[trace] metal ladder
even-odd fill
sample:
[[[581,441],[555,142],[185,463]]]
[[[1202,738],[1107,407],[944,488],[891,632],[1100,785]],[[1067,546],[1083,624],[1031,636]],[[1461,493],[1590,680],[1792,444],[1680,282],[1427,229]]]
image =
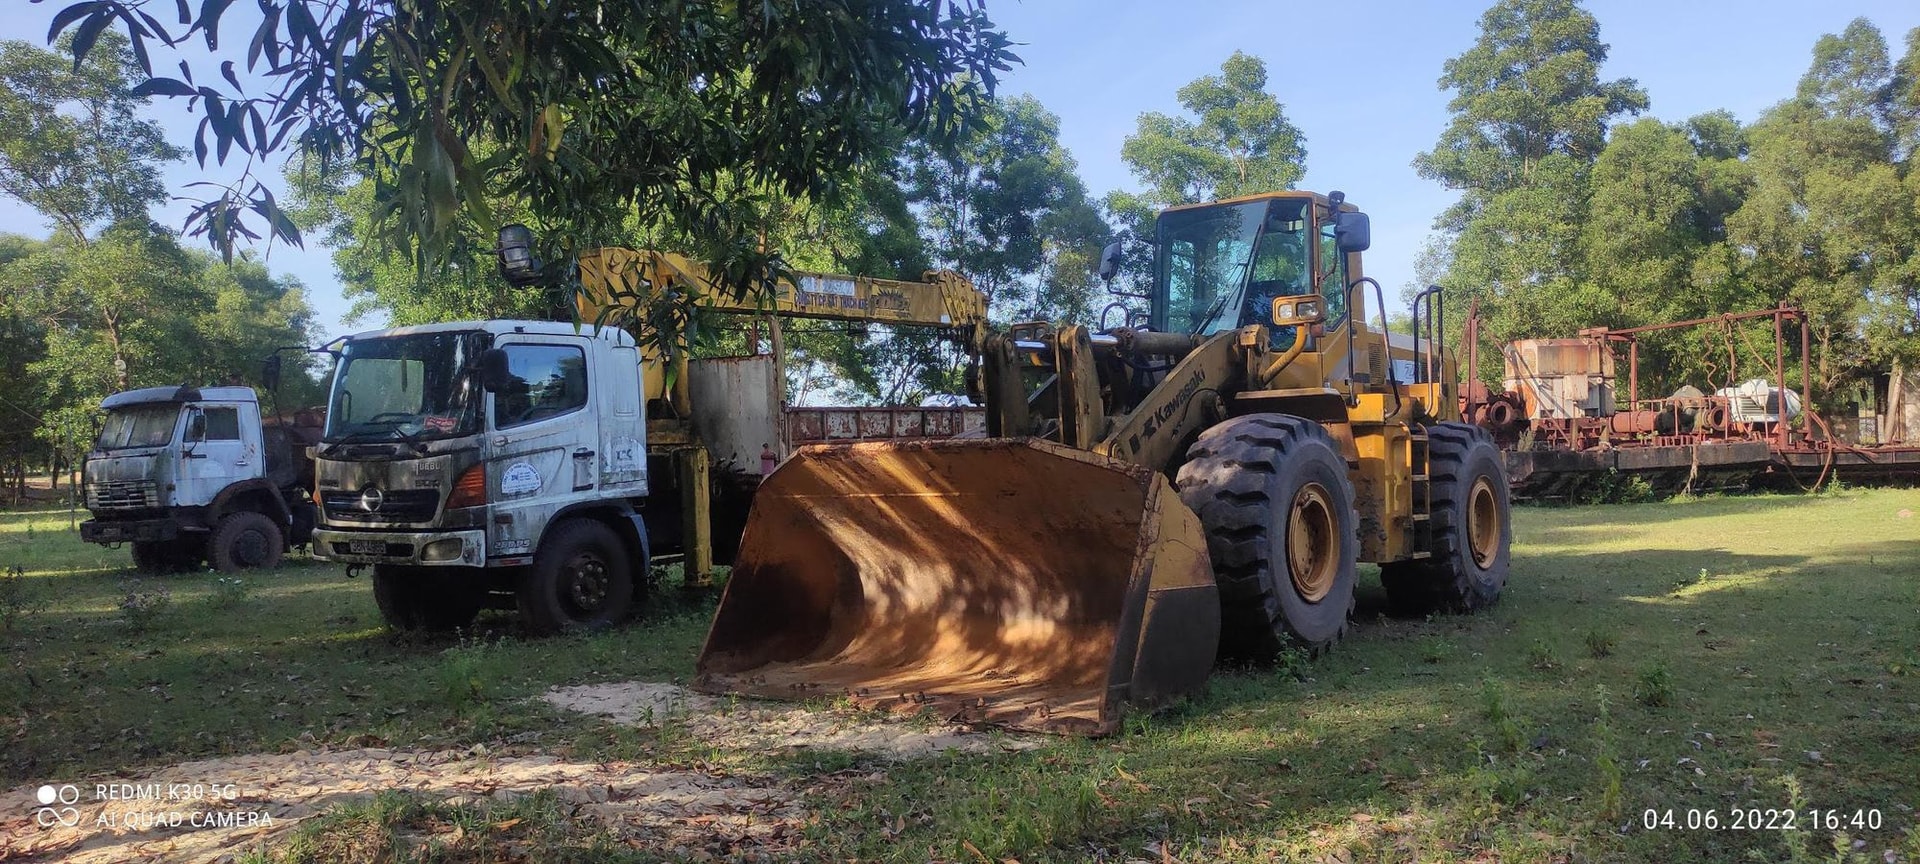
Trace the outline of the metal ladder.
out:
[[[1430,474],[1429,436],[1424,425],[1411,424],[1408,438],[1411,490],[1411,536],[1412,559],[1425,559],[1431,557],[1433,546],[1433,530],[1431,520],[1432,504]]]

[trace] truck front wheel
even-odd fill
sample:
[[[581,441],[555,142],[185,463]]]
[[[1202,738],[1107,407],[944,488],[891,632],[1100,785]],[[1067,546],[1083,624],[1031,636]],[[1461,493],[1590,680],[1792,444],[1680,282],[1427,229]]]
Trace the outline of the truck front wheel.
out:
[[[222,572],[231,573],[253,568],[270,569],[278,564],[284,549],[284,538],[278,526],[267,515],[250,511],[240,511],[228,514],[219,521],[209,540],[208,553],[214,568]]]
[[[476,574],[456,572],[464,568],[440,568],[387,565],[375,565],[372,579],[375,598],[383,619],[392,629],[403,632],[422,631],[448,631],[471,625],[485,601],[484,592],[477,587]]]
[[[625,548],[619,537],[605,525],[589,519],[571,519],[550,528],[531,568],[520,577],[516,589],[519,609],[528,628],[536,634],[547,635],[573,630],[605,629],[623,621],[631,610],[635,588]]]

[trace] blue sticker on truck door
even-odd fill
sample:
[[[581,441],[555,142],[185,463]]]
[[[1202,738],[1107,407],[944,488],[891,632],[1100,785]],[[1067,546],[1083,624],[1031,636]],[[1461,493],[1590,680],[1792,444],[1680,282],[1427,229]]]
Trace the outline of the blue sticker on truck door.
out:
[[[502,473],[500,481],[500,492],[504,495],[511,496],[536,492],[542,487],[542,478],[534,466],[527,462],[517,462],[510,466]]]

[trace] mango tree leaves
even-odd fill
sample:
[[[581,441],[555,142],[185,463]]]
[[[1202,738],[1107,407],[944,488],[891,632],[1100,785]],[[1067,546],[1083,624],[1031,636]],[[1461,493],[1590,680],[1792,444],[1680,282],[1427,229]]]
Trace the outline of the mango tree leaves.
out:
[[[741,175],[800,198],[833,197],[840,178],[902,129],[937,143],[951,143],[977,119],[999,73],[1017,60],[978,0],[768,0],[753,3],[571,0],[529,4],[465,0],[256,0],[244,21],[224,0],[204,0],[198,9],[157,0],[87,0],[62,9],[54,30],[75,29],[75,56],[87,53],[86,38],[109,26],[127,33],[152,94],[186,99],[204,117],[194,145],[198,158],[265,157],[297,145],[326,170],[344,162],[375,181],[388,243],[413,255],[422,270],[462,253],[459,215],[485,223],[490,194],[523,199],[536,219],[549,261],[566,257],[573,248],[619,240],[636,214],[642,226],[672,224],[699,240],[695,253],[712,262],[735,291],[747,291],[766,263],[752,224],[716,192],[716,177]],[[206,200],[191,214],[189,229],[229,256],[237,238],[269,232],[291,242],[291,221],[250,175]],[[148,51],[200,34],[229,74],[233,63],[266,83],[250,94],[236,75],[223,74],[223,87],[195,83],[190,62],[156,76]],[[179,9],[177,35],[144,10],[151,5]]]

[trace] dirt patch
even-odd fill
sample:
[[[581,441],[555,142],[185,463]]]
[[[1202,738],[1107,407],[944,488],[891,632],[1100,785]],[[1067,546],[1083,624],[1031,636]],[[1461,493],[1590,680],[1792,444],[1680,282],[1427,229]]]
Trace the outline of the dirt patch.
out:
[[[991,731],[950,724],[927,725],[874,712],[814,710],[792,704],[702,695],[672,684],[647,682],[562,687],[548,691],[542,698],[558,708],[607,717],[621,723],[649,726],[677,724],[702,740],[735,748],[766,751],[805,748],[853,751],[895,759],[921,758],[950,750],[972,753],[1001,752],[1036,748],[1042,740],[1037,736]]]
[[[548,788],[583,815],[598,819],[623,837],[663,848],[703,848],[722,838],[731,848],[758,847],[773,851],[787,846],[804,815],[791,788],[767,779],[681,771],[656,771],[633,763],[580,763],[547,756],[501,756],[477,747],[467,751],[360,750],[247,756],[185,763],[134,778],[95,781],[63,787],[31,787],[0,792],[0,860],[45,857],[75,864],[102,864],[132,860],[178,862],[224,861],[282,835],[303,820],[341,803],[368,798],[383,790],[409,790],[457,804],[489,797],[502,800]]]

